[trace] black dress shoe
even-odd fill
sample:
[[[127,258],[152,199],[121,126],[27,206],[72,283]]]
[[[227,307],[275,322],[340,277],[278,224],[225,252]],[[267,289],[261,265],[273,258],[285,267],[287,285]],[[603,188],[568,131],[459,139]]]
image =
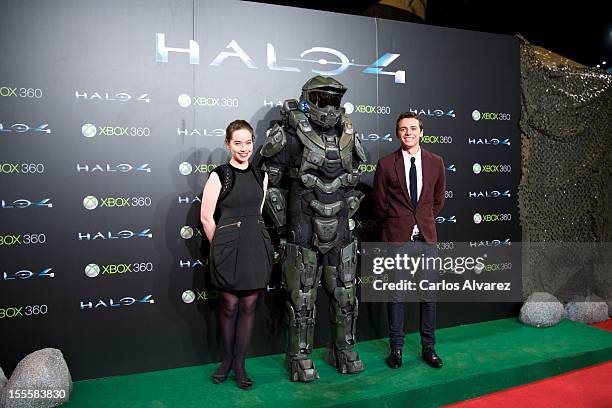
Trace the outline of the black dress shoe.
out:
[[[392,348],[386,360],[387,365],[391,368],[393,369],[397,369],[401,367],[402,365],[402,349],[398,348]]]
[[[430,347],[423,347],[422,350],[422,357],[425,362],[429,365],[435,368],[440,368],[444,365],[441,359],[437,354],[433,346],[428,346]]]

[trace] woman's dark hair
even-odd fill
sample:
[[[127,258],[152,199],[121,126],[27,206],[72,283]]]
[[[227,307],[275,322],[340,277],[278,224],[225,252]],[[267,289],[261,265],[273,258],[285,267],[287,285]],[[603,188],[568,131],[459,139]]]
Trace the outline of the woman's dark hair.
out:
[[[247,129],[251,134],[252,140],[254,143],[254,132],[252,127],[247,121],[239,119],[240,120],[235,120],[230,123],[226,129],[225,139],[225,143],[228,144],[230,143],[232,135],[235,131],[242,129]]]

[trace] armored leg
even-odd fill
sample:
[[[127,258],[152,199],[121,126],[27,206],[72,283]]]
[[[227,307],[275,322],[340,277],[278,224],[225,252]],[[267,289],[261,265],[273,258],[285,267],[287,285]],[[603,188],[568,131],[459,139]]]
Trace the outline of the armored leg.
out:
[[[309,382],[320,378],[310,357],[312,352],[316,310],[315,305],[318,285],[321,275],[321,268],[317,268],[317,257],[316,252],[297,245],[288,243],[282,269],[284,287],[288,295],[288,299],[286,303],[286,309],[288,329],[288,338],[286,364],[290,374],[290,381]]]
[[[326,362],[336,367],[341,374],[362,372],[365,368],[357,353],[353,350],[355,342],[356,325],[358,312],[358,301],[355,295],[356,290],[355,285],[357,242],[354,241],[340,250],[340,255],[337,266],[324,266],[323,271],[323,283],[330,300],[330,316],[332,328],[333,342],[325,358]]]

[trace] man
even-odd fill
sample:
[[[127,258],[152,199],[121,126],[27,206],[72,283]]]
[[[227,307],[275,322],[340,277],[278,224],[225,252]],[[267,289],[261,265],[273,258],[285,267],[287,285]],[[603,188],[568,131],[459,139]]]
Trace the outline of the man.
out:
[[[422,120],[415,114],[408,112],[400,115],[396,122],[396,134],[401,143],[401,148],[379,160],[374,178],[374,199],[377,213],[384,223],[382,237],[383,242],[405,243],[412,242],[414,246],[430,246],[437,241],[435,219],[444,205],[445,191],[445,167],[441,157],[425,150],[420,147],[420,140],[423,134]],[[422,349],[422,358],[432,367],[441,368],[443,363],[435,350],[436,302],[430,299],[420,302],[420,329]],[[399,368],[402,364],[402,349],[404,341],[404,304],[399,301],[387,302],[389,330],[390,353],[386,361],[391,368]]]

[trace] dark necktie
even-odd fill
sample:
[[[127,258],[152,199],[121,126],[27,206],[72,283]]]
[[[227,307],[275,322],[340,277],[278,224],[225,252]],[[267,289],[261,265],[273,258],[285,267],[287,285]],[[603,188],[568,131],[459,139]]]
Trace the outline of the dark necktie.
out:
[[[411,201],[413,208],[416,208],[417,204],[417,172],[415,162],[415,157],[411,157],[411,165],[409,173],[410,189],[410,195]]]

